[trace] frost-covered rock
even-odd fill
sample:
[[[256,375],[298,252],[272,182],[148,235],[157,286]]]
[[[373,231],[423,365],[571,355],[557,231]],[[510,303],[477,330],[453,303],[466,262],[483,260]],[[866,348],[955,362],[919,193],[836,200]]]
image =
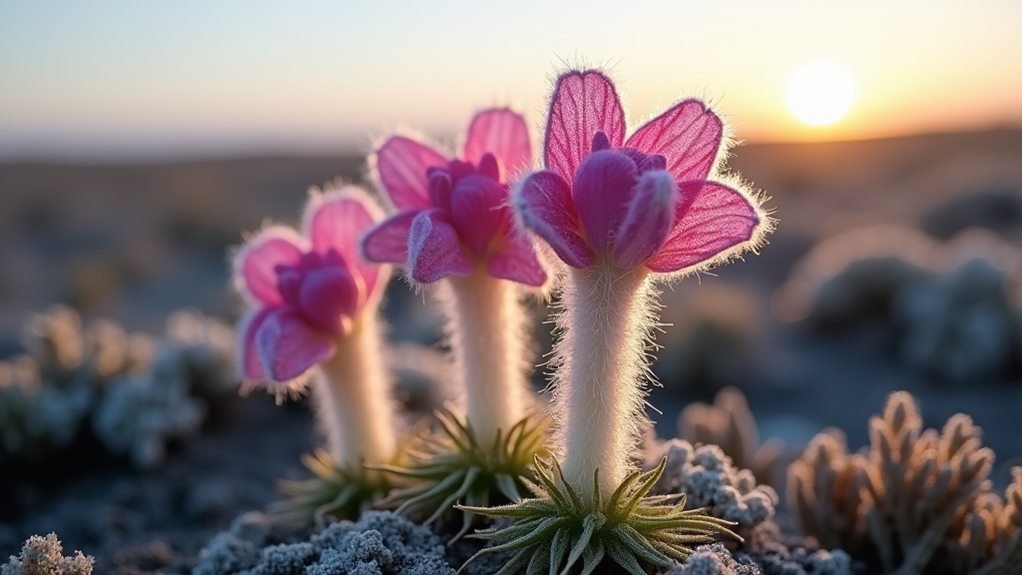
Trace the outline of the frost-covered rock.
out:
[[[163,377],[179,377],[187,382],[192,393],[208,400],[234,394],[238,385],[234,369],[235,335],[233,330],[229,325],[193,310],[182,310],[171,314],[167,321],[166,336],[154,362],[153,371]]]
[[[852,560],[845,551],[809,550],[797,545],[790,548],[782,543],[776,525],[769,523],[761,526],[753,537],[756,541],[747,549],[732,551],[722,544],[718,543],[697,547],[695,553],[683,564],[668,571],[663,575],[852,575]]]
[[[1006,186],[1002,184],[974,190],[955,196],[931,208],[922,218],[921,225],[928,232],[937,237],[948,239],[969,228],[981,228],[1007,235],[1022,231],[1022,190]]]
[[[698,547],[684,564],[667,571],[665,575],[762,575],[763,571],[745,555],[739,560],[721,543]]]
[[[982,230],[968,230],[942,245],[911,230],[866,228],[845,233],[824,241],[796,266],[780,295],[784,310],[793,319],[803,319],[811,329],[849,331],[871,319],[907,365],[931,378],[963,382],[999,379],[1022,366],[1022,250]]]
[[[974,258],[958,266],[942,278],[907,288],[900,293],[895,304],[895,318],[903,327],[901,352],[907,364],[928,375],[952,381],[972,381],[978,378],[995,378],[1009,369],[1016,360],[1018,339],[1022,338],[1017,321],[1017,308],[1013,280],[1006,271],[981,258]]]
[[[745,557],[757,564],[765,575],[852,575],[852,559],[844,550],[809,549],[805,547],[805,542],[796,538],[785,538],[776,524],[770,522],[759,526],[751,535],[747,548],[740,556]]]
[[[866,319],[886,320],[895,297],[905,287],[926,279],[933,260],[940,246],[929,237],[911,229],[888,226],[877,226],[849,230],[822,241],[795,265],[779,296],[785,316],[805,321],[811,328],[819,330],[843,330]]]
[[[734,467],[731,459],[716,445],[694,446],[686,440],[673,439],[662,444],[650,454],[648,461],[650,466],[655,465],[663,457],[667,457],[667,465],[663,475],[654,487],[656,493],[685,493],[687,497],[687,506],[693,508],[706,508],[710,515],[738,523],[742,529],[749,529],[772,518],[777,500],[777,493],[768,486],[758,485],[751,471]]]
[[[32,536],[25,543],[19,556],[11,556],[8,562],[0,567],[0,575],[92,575],[94,559],[76,551],[74,556],[67,557],[63,556],[63,548],[61,542],[53,532],[45,536]]]
[[[91,424],[96,435],[111,454],[128,456],[137,467],[148,468],[160,463],[164,459],[166,444],[171,440],[185,438],[197,432],[204,418],[205,409],[203,404],[189,395],[185,382],[176,378],[161,378],[152,373],[148,376],[129,376],[121,378],[111,385],[94,411]]]
[[[414,524],[404,517],[388,512],[368,512],[357,522],[344,521],[332,524],[304,541],[276,542],[269,523],[260,515],[245,516],[234,523],[230,531],[218,535],[201,554],[192,575],[334,575],[342,573],[353,575],[447,575],[456,572],[445,561],[446,550],[442,540],[428,528]]]
[[[170,317],[166,334],[163,338],[128,332],[112,321],[96,320],[84,325],[75,311],[59,306],[32,318],[24,327],[22,339],[28,353],[0,363],[0,459],[43,459],[56,450],[67,448],[90,432],[111,454],[128,456],[139,467],[149,467],[162,461],[167,442],[185,437],[199,429],[210,402],[235,395],[234,341],[231,329],[225,324],[194,311],[178,312]]]
[[[84,417],[92,405],[94,394],[90,387],[76,384],[63,388],[56,388],[45,384],[41,377],[38,364],[28,356],[23,356],[0,363],[0,460],[4,452],[32,455],[53,447],[64,447],[70,444],[78,432]]]

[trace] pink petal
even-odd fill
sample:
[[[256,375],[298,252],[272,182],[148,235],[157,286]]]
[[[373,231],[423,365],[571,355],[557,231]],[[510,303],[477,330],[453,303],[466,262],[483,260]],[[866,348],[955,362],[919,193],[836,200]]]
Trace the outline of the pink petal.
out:
[[[628,138],[624,146],[634,148],[646,154],[661,154],[668,159],[668,169],[679,182],[690,180],[704,180],[712,167],[721,143],[723,128],[720,118],[698,100],[688,99],[675,105],[659,116],[649,121]]]
[[[512,233],[502,247],[489,257],[486,266],[486,272],[492,276],[521,283],[529,286],[538,287],[546,283],[547,275],[535,252],[531,243],[526,237]]]
[[[623,268],[632,268],[641,264],[658,250],[673,227],[677,205],[680,198],[674,176],[666,171],[650,171],[640,176],[626,214],[613,236],[613,249],[611,256],[616,265]]]
[[[507,187],[494,180],[480,175],[470,175],[459,180],[454,189],[451,201],[450,219],[462,242],[477,256],[485,255],[493,238],[501,231],[507,218],[506,206],[507,196]]]
[[[529,176],[518,188],[513,199],[514,207],[524,226],[545,241],[562,261],[573,267],[582,268],[591,265],[594,260],[594,254],[580,233],[580,225],[578,216],[571,198],[570,188],[561,176],[551,171],[540,171]]]
[[[394,207],[400,210],[409,209],[424,209],[430,206],[428,191],[427,174],[428,167],[446,167],[447,159],[437,151],[423,144],[404,136],[395,136],[388,139],[375,154],[375,167],[381,184]]]
[[[364,297],[365,288],[359,285],[359,279],[342,266],[327,266],[308,272],[304,277],[298,296],[299,305],[306,320],[320,330],[336,335],[341,335],[345,333],[351,318],[358,312],[361,297]]]
[[[571,71],[559,76],[551,101],[544,141],[544,158],[546,168],[558,174],[566,181],[571,181],[580,163],[589,154],[595,132],[602,131],[608,136],[611,146],[620,147],[624,139],[625,127],[624,114],[613,83],[599,71]]]
[[[264,307],[248,313],[242,318],[238,331],[241,337],[239,348],[240,356],[238,363],[243,381],[263,382],[267,379],[267,375],[260,360],[256,347],[256,335],[266,318],[275,308]]]
[[[464,159],[478,165],[486,153],[492,153],[500,162],[504,170],[504,174],[515,174],[528,166],[531,160],[531,147],[527,124],[522,116],[508,108],[492,108],[476,113],[469,126],[464,147]]]
[[[593,153],[586,157],[576,172],[572,187],[571,195],[589,245],[594,251],[603,252],[609,245],[611,236],[625,216],[636,183],[637,167],[634,161],[627,155],[616,151],[602,150]]]
[[[431,207],[441,208],[445,210],[450,210],[451,197],[453,189],[453,183],[451,175],[447,170],[441,169],[430,170],[428,177],[428,191],[431,202]]]
[[[362,241],[362,252],[367,260],[375,262],[386,262],[406,265],[408,258],[408,241],[410,228],[413,220],[421,211],[409,210],[393,215],[379,223],[366,234]]]
[[[298,310],[290,307],[282,307],[274,310],[265,318],[255,335],[255,347],[263,368],[271,380],[278,382],[285,382],[295,379],[332,355],[335,350],[335,345],[326,334],[312,327],[304,321]]]
[[[299,262],[305,249],[305,242],[294,230],[280,226],[265,229],[243,245],[234,258],[234,283],[239,292],[252,303],[260,302],[269,305],[279,305],[284,301],[278,289],[278,278],[276,268],[280,266],[294,266]]]
[[[359,247],[360,239],[381,217],[380,209],[365,192],[358,188],[350,186],[341,190],[312,196],[306,208],[303,220],[303,226],[306,236],[311,238],[313,249],[317,252],[324,255],[331,250],[335,251],[343,258],[346,265],[358,272],[364,284],[364,296],[368,297],[377,286],[381,275],[385,270],[380,266],[363,258]]]
[[[444,212],[435,208],[418,214],[412,224],[409,236],[409,273],[414,280],[421,283],[430,283],[451,275],[462,276],[471,275],[475,266],[462,249],[457,232]]]
[[[656,254],[645,265],[654,272],[675,272],[695,265],[710,259],[726,250],[751,239],[760,221],[758,213],[748,198],[741,193],[717,182],[701,181],[691,181],[679,183],[680,198],[674,227]]]

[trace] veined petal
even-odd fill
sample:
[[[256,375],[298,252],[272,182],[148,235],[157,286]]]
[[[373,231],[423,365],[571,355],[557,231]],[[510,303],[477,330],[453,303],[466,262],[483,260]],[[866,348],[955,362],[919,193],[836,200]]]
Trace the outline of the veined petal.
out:
[[[406,265],[408,258],[408,243],[409,233],[413,219],[421,212],[417,210],[407,210],[388,217],[371,229],[362,239],[362,252],[367,260],[375,262],[386,262]]]
[[[508,108],[492,108],[481,111],[474,116],[469,126],[464,146],[464,159],[478,165],[486,153],[492,153],[503,167],[505,179],[509,174],[516,174],[531,163],[531,146],[528,128],[523,116]]]
[[[680,198],[674,226],[661,247],[645,264],[653,272],[669,273],[683,270],[711,259],[728,249],[752,239],[761,219],[751,201],[743,194],[720,183],[709,181],[691,181],[679,183]]]
[[[244,244],[234,257],[233,267],[234,283],[237,290],[252,304],[260,303],[272,306],[283,303],[283,298],[278,289],[277,266],[296,266],[306,249],[305,240],[289,227],[275,226],[263,230]]]
[[[664,156],[668,163],[667,169],[674,175],[677,181],[702,180],[708,176],[720,147],[723,131],[723,124],[719,117],[699,100],[689,99],[678,103],[641,127],[626,140],[625,146],[636,149],[648,155],[659,154]]]
[[[547,278],[547,273],[540,262],[529,238],[512,232],[506,239],[505,243],[487,259],[486,272],[492,276],[517,282],[534,287],[545,285]]]
[[[680,198],[677,185],[672,174],[666,171],[650,171],[640,176],[625,216],[613,236],[611,257],[615,264],[622,268],[631,268],[640,265],[658,250],[673,227],[677,205]]]
[[[427,168],[447,166],[447,159],[433,148],[404,136],[394,136],[385,141],[375,155],[375,163],[371,160],[385,193],[397,210],[414,209],[424,209],[430,206],[428,191]]]
[[[263,382],[269,379],[260,359],[256,345],[256,335],[266,318],[275,308],[263,307],[249,312],[242,318],[237,331],[240,336],[238,365],[241,377],[244,381],[255,382]]]
[[[265,372],[272,381],[285,382],[295,379],[332,355],[335,350],[335,345],[326,334],[314,328],[304,321],[298,310],[290,307],[282,307],[274,310],[265,318],[255,335],[256,350]]]
[[[350,320],[358,313],[359,305],[363,301],[365,289],[358,277],[342,266],[327,266],[308,272],[303,279],[298,295],[298,302],[305,319],[318,329],[334,335],[346,334]]]
[[[540,171],[531,175],[516,189],[512,200],[514,208],[523,225],[546,242],[559,258],[572,267],[581,268],[591,265],[594,260],[594,254],[582,236],[578,215],[572,201],[570,188],[563,178],[553,171]]]
[[[586,156],[590,153],[594,135],[601,130],[608,136],[611,147],[619,147],[624,140],[625,126],[624,114],[613,83],[603,74],[593,70],[567,72],[558,78],[551,101],[544,140],[544,159],[546,168],[558,174],[566,181],[572,181],[576,170]]]
[[[414,280],[421,283],[431,283],[448,276],[468,276],[473,272],[474,264],[463,251],[457,232],[443,211],[436,209],[420,212],[412,222],[408,240],[409,262],[409,273]]]
[[[314,251],[323,255],[334,249],[343,258],[346,265],[358,273],[364,285],[363,297],[370,297],[386,269],[375,263],[364,259],[359,248],[360,238],[382,218],[382,213],[379,208],[366,192],[355,186],[347,186],[339,190],[313,195],[308,202],[303,219],[303,227],[306,237],[310,237]]]

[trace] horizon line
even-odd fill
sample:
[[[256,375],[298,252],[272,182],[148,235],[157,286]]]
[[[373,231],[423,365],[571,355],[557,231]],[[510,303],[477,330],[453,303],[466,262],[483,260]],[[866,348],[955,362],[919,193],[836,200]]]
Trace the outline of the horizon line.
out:
[[[239,146],[231,150],[224,146],[211,146],[208,152],[184,151],[157,151],[133,153],[101,153],[93,155],[75,152],[36,152],[4,154],[0,151],[0,166],[33,165],[96,166],[143,165],[165,165],[237,161],[257,159],[350,159],[365,155],[367,151],[356,144],[350,143],[334,152],[327,151],[328,144],[300,144],[279,146],[271,145]],[[868,143],[926,138],[992,134],[1018,132],[1022,136],[1022,122],[1009,121],[983,127],[925,130],[894,134],[824,138],[819,139],[795,138],[738,140],[732,151],[746,147],[756,147],[823,146],[841,144]],[[440,137],[439,142],[450,138]]]

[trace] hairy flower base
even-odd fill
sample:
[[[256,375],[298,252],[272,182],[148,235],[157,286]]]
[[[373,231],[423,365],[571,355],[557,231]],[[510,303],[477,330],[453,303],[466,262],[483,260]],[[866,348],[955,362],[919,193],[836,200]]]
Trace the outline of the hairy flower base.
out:
[[[544,452],[549,420],[535,414],[527,416],[514,424],[506,434],[499,429],[492,446],[482,447],[470,425],[445,407],[435,413],[441,432],[421,434],[418,443],[409,450],[410,463],[406,466],[369,466],[393,475],[412,484],[394,491],[377,506],[396,509],[397,513],[407,513],[425,517],[424,524],[428,525],[440,520],[455,510],[454,504],[460,502],[484,508],[492,503],[521,500],[522,488],[530,484],[533,458]],[[472,528],[478,518],[475,512],[462,509],[462,526],[451,542],[457,541]]]
[[[385,496],[392,486],[384,475],[361,468],[353,468],[337,465],[327,451],[320,449],[313,454],[308,454],[302,457],[303,465],[314,474],[314,478],[303,480],[285,480],[280,483],[280,490],[286,499],[277,503],[272,509],[274,517],[282,523],[289,525],[314,525],[321,527],[333,519],[355,520],[376,501]]]
[[[462,510],[493,518],[507,518],[511,525],[479,531],[475,536],[493,543],[465,562],[466,566],[478,556],[489,553],[508,552],[514,554],[497,575],[525,572],[530,575],[547,572],[551,575],[566,574],[581,561],[582,575],[593,573],[607,559],[631,575],[646,575],[644,564],[667,568],[691,555],[695,546],[712,542],[717,534],[742,539],[730,529],[735,523],[708,516],[700,509],[685,510],[685,494],[653,496],[647,495],[665,470],[666,458],[652,471],[630,473],[604,503],[599,491],[599,469],[594,474],[594,499],[588,502],[579,489],[566,481],[559,465],[555,460],[545,461],[537,456],[534,469],[541,484],[525,483],[534,496],[508,505],[493,508],[460,506]]]

